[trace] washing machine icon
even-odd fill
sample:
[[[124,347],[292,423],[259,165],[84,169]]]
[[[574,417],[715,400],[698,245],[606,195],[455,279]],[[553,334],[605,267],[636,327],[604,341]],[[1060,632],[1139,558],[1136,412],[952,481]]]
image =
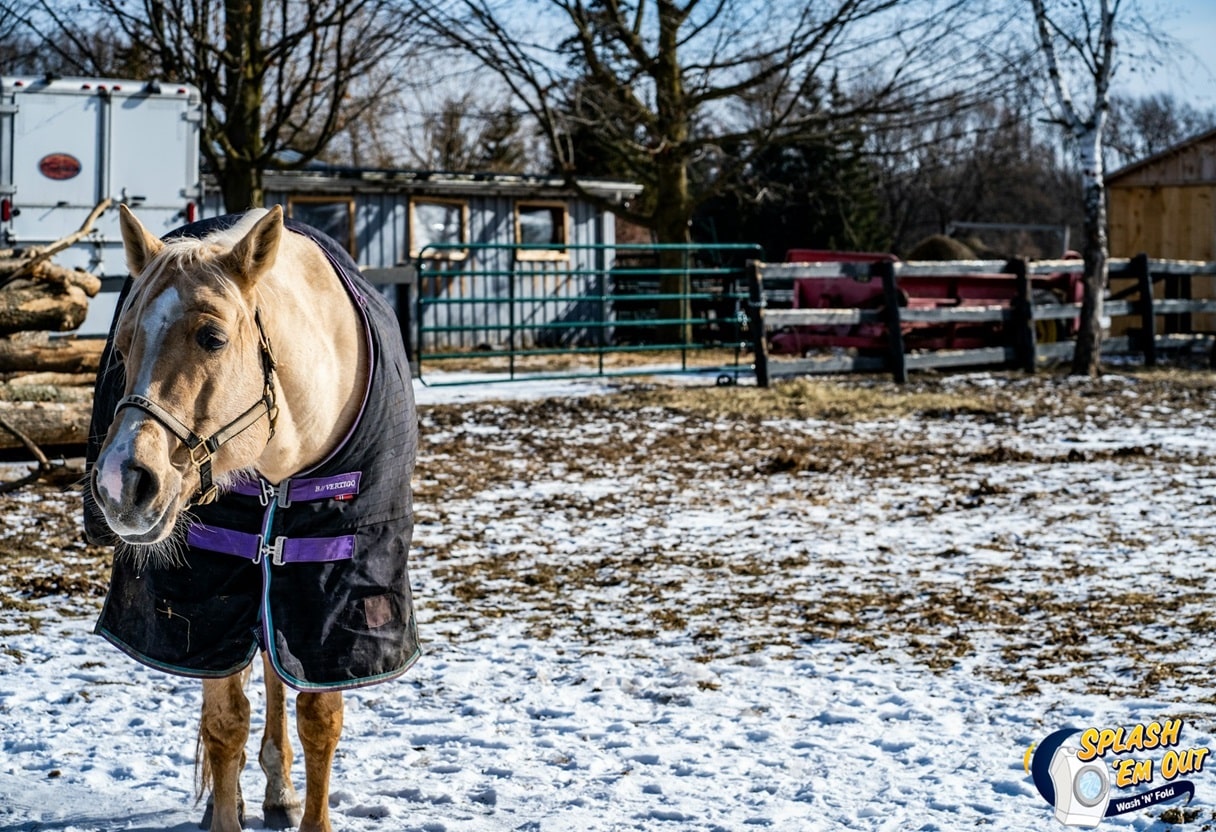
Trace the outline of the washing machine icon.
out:
[[[1082,761],[1077,758],[1077,749],[1063,745],[1056,749],[1049,766],[1049,772],[1055,792],[1055,818],[1065,825],[1092,828],[1097,826],[1104,817],[1111,797],[1109,774],[1104,764],[1096,760]]]

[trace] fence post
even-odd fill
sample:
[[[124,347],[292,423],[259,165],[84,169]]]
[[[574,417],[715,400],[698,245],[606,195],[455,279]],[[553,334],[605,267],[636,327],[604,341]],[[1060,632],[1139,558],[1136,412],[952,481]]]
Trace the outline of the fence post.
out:
[[[1154,306],[1153,282],[1147,254],[1141,253],[1133,257],[1129,265],[1133,276],[1137,279],[1139,290],[1139,309],[1141,317],[1141,326],[1142,350],[1146,367],[1157,367],[1156,334],[1156,320]]]
[[[1032,282],[1028,273],[1027,264],[1025,258],[1015,258],[1007,261],[1004,271],[1015,276],[1015,297],[1012,306],[1012,314],[1013,344],[1015,356],[1015,366],[1032,375],[1036,372],[1037,358],[1037,336],[1034,319]]]
[[[747,313],[753,341],[753,353],[757,386],[764,388],[770,387],[767,343],[766,323],[764,314],[765,298],[763,290],[762,262],[748,259],[746,266],[749,298],[747,306]]]
[[[891,369],[894,381],[900,384],[906,384],[908,379],[903,337],[902,335],[899,296],[894,263],[889,260],[882,260],[871,265],[870,270],[871,277],[881,277],[883,287],[885,308],[883,313],[888,334],[889,356]]]

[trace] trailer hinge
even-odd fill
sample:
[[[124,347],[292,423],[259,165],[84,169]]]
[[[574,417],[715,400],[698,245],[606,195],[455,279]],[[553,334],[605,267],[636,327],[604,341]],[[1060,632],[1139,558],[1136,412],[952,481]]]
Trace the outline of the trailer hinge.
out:
[[[183,113],[182,118],[185,122],[200,124],[203,122],[203,114],[201,109],[191,109]]]
[[[0,115],[7,115],[16,114],[19,109],[18,105],[14,103],[4,103],[0,105]]]

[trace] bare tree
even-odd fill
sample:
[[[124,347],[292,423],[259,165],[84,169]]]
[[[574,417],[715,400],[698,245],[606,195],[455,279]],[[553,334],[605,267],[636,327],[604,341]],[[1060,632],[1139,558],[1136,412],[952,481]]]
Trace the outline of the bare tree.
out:
[[[88,0],[93,15],[84,18],[56,0],[39,0],[37,12],[25,18],[45,46],[86,73],[104,74],[112,69],[114,56],[98,46],[96,32],[115,32],[102,45],[118,44],[120,60],[128,66],[141,66],[162,80],[195,84],[201,91],[205,110],[202,153],[219,184],[227,210],[239,210],[264,203],[263,170],[300,168],[319,156],[330,141],[390,90],[399,74],[401,44],[408,41],[409,20],[391,0]]]
[[[471,91],[458,95],[447,95],[432,109],[423,108],[411,121],[407,146],[413,164],[429,170],[460,171],[478,171],[500,173],[524,173],[528,160],[528,139],[525,134],[522,114],[507,106],[485,103]]]
[[[594,137],[598,155],[618,173],[645,185],[643,197],[629,205],[604,205],[652,232],[660,243],[687,243],[694,210],[736,181],[758,155],[775,143],[829,134],[837,121],[853,131],[860,115],[908,105],[907,91],[917,89],[915,117],[928,119],[939,103],[958,100],[963,90],[982,96],[979,25],[967,0],[770,0],[540,0],[518,15],[518,6],[489,0],[454,0],[445,4],[420,4],[422,19],[440,39],[460,49],[497,75],[537,124],[558,170],[578,189],[580,138]],[[837,90],[825,108],[807,107],[804,98]],[[952,84],[930,83],[935,75],[952,78]],[[678,264],[665,252],[664,270]],[[665,280],[664,291],[680,288]]]
[[[1166,92],[1138,97],[1113,96],[1105,143],[1108,161],[1118,166],[1130,164],[1160,152],[1185,139],[1216,127],[1216,109],[1200,109]]]
[[[969,14],[967,2],[911,2],[895,0],[837,0],[825,4],[797,0],[757,3],[734,0],[542,0],[531,15],[508,15],[512,7],[488,0],[457,0],[441,6],[424,4],[422,19],[438,34],[499,76],[537,123],[557,167],[577,187],[577,137],[593,130],[612,151],[620,169],[645,185],[652,194],[634,206],[610,206],[629,219],[653,230],[660,242],[686,242],[690,218],[697,204],[719,193],[766,147],[781,140],[820,136],[832,128],[826,110],[804,107],[804,98],[825,88],[830,80],[849,93],[831,101],[830,116],[854,129],[858,115],[909,104],[903,93],[917,88],[921,118],[928,118],[934,103],[957,100],[959,91],[983,72],[954,36]],[[923,82],[943,71],[958,79],[953,88]],[[947,59],[943,46],[948,39],[957,51]]]
[[[989,101],[964,112],[950,114],[932,124],[911,128],[874,131],[870,150],[874,154],[883,216],[891,235],[891,250],[902,255],[927,236],[946,233],[953,222],[1056,224],[1079,234],[1082,221],[1079,181],[1054,147],[1058,142],[1036,123],[1039,113],[1028,98],[1020,95],[1009,100]],[[1060,257],[1062,240],[1056,239],[1033,252],[1034,256]],[[967,243],[999,249],[994,242],[977,235]],[[1031,254],[1031,248],[1022,248],[1018,253]]]
[[[1107,228],[1103,142],[1110,106],[1110,88],[1116,65],[1116,27],[1124,0],[1073,0],[1048,4],[1048,0],[1029,0],[1034,14],[1038,48],[1052,94],[1051,110],[1067,132],[1081,178],[1084,212],[1082,255],[1084,262],[1084,297],[1072,369],[1073,374],[1096,375],[1100,369],[1104,291],[1107,283],[1109,250]],[[1077,100],[1073,81],[1079,94],[1087,96],[1087,101]]]

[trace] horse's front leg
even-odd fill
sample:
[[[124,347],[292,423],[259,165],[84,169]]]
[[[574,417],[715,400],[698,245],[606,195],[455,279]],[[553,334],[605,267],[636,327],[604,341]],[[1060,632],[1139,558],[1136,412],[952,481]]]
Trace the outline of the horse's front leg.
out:
[[[342,728],[344,703],[340,692],[327,693],[300,693],[296,705],[298,729],[305,756],[306,779],[305,809],[299,832],[331,832],[328,801],[331,766]]]
[[[293,756],[288,729],[285,685],[273,670],[268,654],[263,653],[267,706],[265,730],[259,753],[259,762],[266,776],[266,789],[263,807],[265,827],[272,829],[292,829],[301,822],[302,805],[291,779]]]
[[[237,832],[241,831],[239,777],[245,763],[245,746],[249,733],[250,705],[243,689],[247,676],[246,672],[221,679],[204,680],[200,736],[205,752],[205,763],[210,769],[212,789],[211,832]]]

